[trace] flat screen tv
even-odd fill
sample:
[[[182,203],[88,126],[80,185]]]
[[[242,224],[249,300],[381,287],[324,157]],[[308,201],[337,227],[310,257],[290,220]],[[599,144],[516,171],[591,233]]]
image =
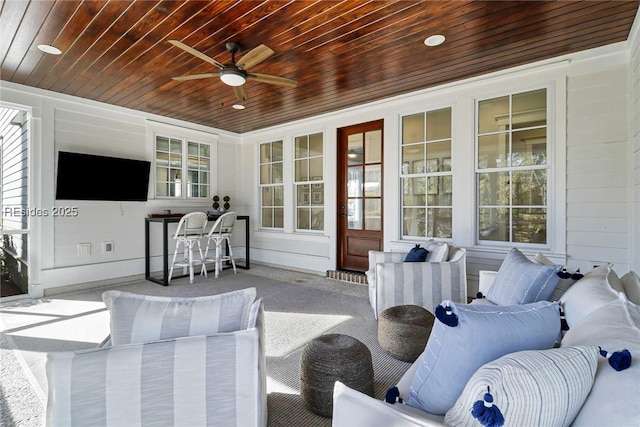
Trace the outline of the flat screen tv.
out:
[[[58,158],[56,189],[56,200],[97,200],[120,201],[146,201],[148,192],[150,165],[149,161],[137,160],[59,151]]]

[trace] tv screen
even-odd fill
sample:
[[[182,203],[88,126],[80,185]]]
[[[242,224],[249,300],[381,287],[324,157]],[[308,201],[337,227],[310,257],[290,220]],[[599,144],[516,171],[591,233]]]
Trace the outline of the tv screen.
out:
[[[68,152],[60,151],[58,155],[56,190],[56,200],[98,200],[121,201],[146,201],[148,192],[150,165],[150,161],[145,161]]]

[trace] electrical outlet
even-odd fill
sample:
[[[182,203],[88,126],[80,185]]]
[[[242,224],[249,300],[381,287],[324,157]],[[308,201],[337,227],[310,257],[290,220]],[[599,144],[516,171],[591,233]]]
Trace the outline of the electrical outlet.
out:
[[[103,241],[103,254],[113,253],[115,249],[113,241]]]

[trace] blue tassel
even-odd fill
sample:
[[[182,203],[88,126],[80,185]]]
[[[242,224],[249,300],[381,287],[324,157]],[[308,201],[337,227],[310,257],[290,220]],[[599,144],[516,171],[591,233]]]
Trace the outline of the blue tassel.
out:
[[[577,269],[576,272],[571,275],[571,278],[576,281],[584,277],[584,275],[580,273],[580,269]]]
[[[444,306],[440,305],[436,307],[435,314],[436,318],[443,323],[448,326],[452,327],[456,327],[458,324],[458,318],[456,314],[452,312],[451,306],[442,307]]]
[[[611,367],[617,371],[621,371],[626,369],[630,367],[632,360],[631,354],[628,349],[625,349],[611,353],[609,353],[605,350],[599,347],[600,353],[603,357],[607,358],[609,363]]]
[[[562,279],[566,279],[571,278],[572,274],[567,271],[566,268],[564,268],[559,272],[556,274]]]
[[[472,416],[478,420],[484,427],[496,427],[503,426],[505,422],[504,418],[499,408],[493,404],[493,397],[490,393],[490,388],[487,386],[487,393],[484,394],[484,400],[479,400],[474,403],[472,409]]]
[[[484,294],[483,296],[482,292],[477,292],[476,297],[477,299],[481,299],[484,298]]]
[[[399,396],[399,390],[397,386],[394,386],[387,391],[385,398],[385,402],[392,404],[399,403],[403,403],[403,399]]]
[[[561,325],[561,331],[568,331],[570,328],[566,320],[565,316],[564,311],[561,305],[559,305],[559,310]]]

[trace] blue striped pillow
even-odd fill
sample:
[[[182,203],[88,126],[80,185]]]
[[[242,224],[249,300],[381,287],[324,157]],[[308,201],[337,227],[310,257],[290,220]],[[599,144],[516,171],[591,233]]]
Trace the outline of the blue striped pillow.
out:
[[[493,403],[501,412],[505,420],[505,425],[522,426],[569,426],[580,410],[592,388],[598,363],[598,346],[576,346],[556,349],[517,352],[506,355],[481,367],[470,379],[453,407],[446,413],[444,421],[448,426],[460,426],[479,425],[472,416],[471,409],[476,401],[481,401],[489,386],[493,399]]]
[[[538,264],[531,261],[516,248],[512,248],[503,261],[497,275],[486,296],[488,300],[497,305],[508,305],[525,304],[549,299],[560,279],[557,274],[563,266],[558,265],[550,266]]]

